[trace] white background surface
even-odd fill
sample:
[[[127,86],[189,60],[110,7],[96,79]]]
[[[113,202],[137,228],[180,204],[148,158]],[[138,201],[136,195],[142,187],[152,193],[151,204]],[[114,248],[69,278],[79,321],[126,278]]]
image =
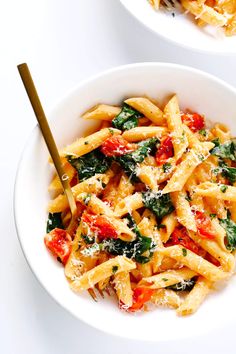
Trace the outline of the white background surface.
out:
[[[234,340],[235,328],[229,328],[192,340],[162,343],[146,343],[130,341],[108,336],[93,329],[75,319],[52,300],[36,281],[23,256],[16,235],[13,216],[13,191],[15,175],[18,161],[25,142],[35,124],[35,120],[25,94],[16,69],[17,64],[26,61],[30,67],[46,111],[72,87],[85,78],[113,66],[134,62],[149,61],[166,61],[189,65],[208,71],[236,86],[236,57],[216,57],[189,51],[165,42],[146,30],[122,8],[118,0],[24,0],[20,1],[9,0],[1,3],[0,20],[0,62],[1,124],[0,155],[1,201],[0,206],[1,224],[0,309],[0,352],[4,354],[53,353],[113,354],[124,352],[128,354],[154,353],[167,354],[225,353],[230,354],[235,353]],[[220,321],[216,313],[215,320]],[[191,95],[191,85],[189,89]]]

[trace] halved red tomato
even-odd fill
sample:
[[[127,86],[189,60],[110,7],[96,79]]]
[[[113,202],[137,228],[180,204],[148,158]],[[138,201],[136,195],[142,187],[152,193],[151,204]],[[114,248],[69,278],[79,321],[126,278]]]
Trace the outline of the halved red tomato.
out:
[[[202,238],[213,239],[215,238],[216,234],[215,230],[213,228],[210,217],[205,214],[204,212],[200,211],[196,211],[195,214],[195,219],[198,233]]]
[[[44,242],[46,246],[54,256],[58,258],[58,260],[60,260],[63,265],[65,265],[70,255],[72,246],[71,237],[67,231],[59,228],[55,228],[55,229],[50,232],[50,233],[46,234],[44,238]]]
[[[150,300],[154,292],[154,290],[149,288],[143,287],[138,287],[134,289],[133,294],[133,303],[131,307],[129,308],[128,309],[129,312],[134,312],[139,310],[143,308],[144,304]]]
[[[170,239],[166,242],[165,246],[168,247],[170,246],[179,244],[197,254],[201,256],[203,256],[206,254],[205,250],[204,250],[193,241],[189,236],[185,227],[183,226],[177,226],[171,235]]]
[[[182,120],[183,123],[187,125],[190,129],[191,131],[196,132],[204,128],[205,126],[205,121],[204,117],[200,115],[197,113],[186,113],[181,116]]]
[[[155,156],[158,167],[159,166],[163,165],[168,159],[169,158],[174,156],[174,151],[171,137],[169,136],[164,136],[161,140],[160,146],[159,147],[156,153],[156,156]]]
[[[109,138],[101,145],[101,151],[104,155],[109,156],[120,156],[126,154],[135,150],[136,148],[137,147],[133,144],[130,144],[130,143],[120,136],[113,136]]]
[[[82,215],[82,222],[86,223],[89,227],[91,231],[95,233],[101,240],[107,238],[117,238],[118,234],[115,228],[112,224],[105,216],[97,215],[86,212]]]

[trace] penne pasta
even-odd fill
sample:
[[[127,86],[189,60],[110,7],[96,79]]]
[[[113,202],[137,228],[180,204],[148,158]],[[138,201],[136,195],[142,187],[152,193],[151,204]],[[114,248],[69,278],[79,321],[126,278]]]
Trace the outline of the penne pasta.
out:
[[[120,303],[122,303],[122,306],[126,306],[128,307],[132,306],[133,298],[133,292],[131,288],[130,275],[128,271],[123,271],[125,272],[116,273],[114,276],[114,285],[116,292],[118,298]]]
[[[204,182],[196,187],[195,192],[199,195],[205,197],[217,198],[219,200],[233,201],[234,203],[236,200],[236,187],[231,186],[227,186],[223,184],[219,184],[210,182]]]
[[[71,282],[70,286],[73,291],[78,291],[87,290],[90,288],[92,288],[100,281],[107,278],[108,276],[112,276],[114,272],[117,274],[121,272],[128,271],[137,268],[134,262],[123,256],[118,256],[111,259],[97,266],[83,274],[82,276],[75,280]]]
[[[175,245],[177,246],[172,246],[164,249],[163,248],[162,253],[166,256],[173,258],[187,267],[211,281],[216,281],[228,278],[228,274],[224,272],[206,260],[189,250],[187,250],[183,247],[179,245]]]
[[[181,300],[179,296],[175,291],[167,289],[157,289],[152,296],[151,301],[153,303],[157,306],[161,306],[166,307],[173,308],[175,309],[179,307],[181,303]]]
[[[176,191],[180,191],[184,186],[187,180],[193,172],[196,167],[204,160],[208,157],[209,153],[209,149],[210,151],[214,146],[215,145],[209,142],[205,142],[207,143],[203,143],[197,145],[196,148],[192,148],[186,155],[184,159],[177,167],[174,173],[163,190],[163,193],[167,193]]]
[[[167,130],[165,127],[153,126],[146,126],[148,127],[141,126],[143,127],[138,127],[128,130],[127,130],[122,134],[123,138],[130,142],[136,142],[150,138],[156,137],[159,138],[164,134],[168,131]]]
[[[117,135],[121,133],[120,130],[112,128],[105,128],[88,136],[83,138],[80,138],[70,145],[67,146],[59,152],[61,157],[65,157],[68,155],[75,157],[79,157],[88,153],[92,151],[102,145],[103,142],[110,137],[114,135]]]
[[[133,98],[129,98],[124,102],[134,108],[157,125],[162,125],[165,123],[165,119],[163,116],[163,112],[153,103],[148,99],[143,97],[137,97]]]
[[[174,150],[175,158],[177,160],[179,160],[185,151],[188,146],[188,141],[184,131],[183,126],[181,119],[180,111],[178,102],[177,97],[178,96],[174,95],[165,107],[164,112],[164,117],[165,115],[167,121],[168,127],[171,133]]]
[[[194,287],[187,296],[185,300],[183,302],[178,308],[176,312],[178,315],[183,316],[191,314],[197,311],[197,310],[205,298],[209,293],[211,289],[213,283],[203,277],[199,277]]]
[[[197,273],[190,269],[186,267],[183,267],[183,268],[175,270],[170,270],[150,277],[146,277],[141,280],[140,285],[143,285],[148,286],[153,289],[156,289],[163,288],[185,281],[183,280],[188,280],[192,278],[197,275]]]
[[[76,198],[79,194],[84,193],[91,193],[100,194],[103,189],[103,185],[108,183],[110,176],[109,174],[97,174],[97,175],[86,180],[72,187],[72,192],[74,197]],[[52,213],[56,213],[64,211],[69,207],[68,201],[66,196],[61,194],[53,200],[49,202],[48,207],[48,212]]]
[[[171,197],[174,202],[175,207],[176,211],[177,219],[180,223],[188,229],[193,231],[197,231],[195,219],[193,214],[191,208],[190,204],[187,199],[187,195],[185,191],[180,191],[182,192],[172,192]]]
[[[100,104],[87,111],[83,116],[82,114],[82,118],[87,119],[93,119],[97,120],[110,121],[116,116],[120,113],[121,109],[120,107],[113,106],[104,104]]]

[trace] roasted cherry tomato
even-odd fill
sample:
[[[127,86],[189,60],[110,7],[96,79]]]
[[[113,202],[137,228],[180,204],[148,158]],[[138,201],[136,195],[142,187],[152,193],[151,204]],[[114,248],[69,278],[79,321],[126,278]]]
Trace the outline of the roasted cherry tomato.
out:
[[[161,140],[160,146],[159,147],[156,153],[156,156],[155,156],[158,167],[159,166],[163,165],[168,159],[169,158],[174,156],[174,151],[171,137],[169,136],[164,136]]]
[[[144,304],[150,300],[152,295],[153,295],[154,291],[155,290],[143,287],[138,287],[134,289],[133,294],[133,303],[131,307],[129,308],[128,309],[129,312],[134,312],[139,310],[143,308]]]
[[[113,136],[109,138],[101,145],[101,151],[104,155],[109,156],[120,156],[126,154],[135,150],[135,145],[133,144],[131,144],[120,136]]]
[[[68,259],[71,252],[72,245],[71,244],[71,236],[64,230],[59,228],[55,228],[49,233],[45,235],[44,242],[46,246],[51,252],[52,254],[60,260],[63,265],[65,265]]]
[[[84,213],[82,217],[82,222],[86,223],[92,232],[94,232],[101,240],[107,238],[117,238],[118,234],[115,228],[112,224],[106,217],[98,215],[96,215],[88,213]]]
[[[200,115],[197,113],[185,113],[187,114],[183,114],[181,118],[182,118],[182,122],[187,125],[190,129],[191,131],[196,132],[204,128],[205,126],[205,122],[204,117]]]
[[[195,219],[198,233],[202,238],[213,239],[215,238],[216,234],[215,230],[213,229],[210,217],[206,215],[202,212],[200,211],[196,211],[195,214]]]
[[[194,242],[188,235],[186,228],[183,226],[177,226],[171,235],[170,239],[166,242],[165,246],[170,246],[179,244],[197,254],[201,256],[204,256],[206,253],[203,249]]]
[[[206,260],[218,267],[220,266],[220,262],[214,257],[210,254],[208,252],[205,257]]]

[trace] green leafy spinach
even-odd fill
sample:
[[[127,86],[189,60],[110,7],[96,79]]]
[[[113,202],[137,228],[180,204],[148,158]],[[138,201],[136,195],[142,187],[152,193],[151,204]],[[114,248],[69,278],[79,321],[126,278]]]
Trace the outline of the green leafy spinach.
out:
[[[48,216],[46,231],[48,233],[54,229],[57,228],[64,229],[63,223],[62,222],[61,213],[49,213]]]
[[[176,284],[166,287],[166,288],[169,289],[176,291],[188,291],[192,290],[192,289],[194,286],[196,282],[196,280],[197,279],[193,278],[189,280],[185,280]]]
[[[162,194],[161,192],[157,192],[147,191],[142,193],[142,199],[145,206],[147,208],[153,212],[156,215],[157,219],[160,219],[166,215],[170,214],[174,209],[171,199],[169,194]]]
[[[215,147],[211,150],[211,154],[223,159],[229,159],[233,161],[236,161],[236,143],[235,139],[232,140],[223,144],[221,144],[220,145],[219,140],[213,140],[213,142],[215,145]]]
[[[138,119],[142,117],[142,114],[128,105],[129,104],[124,103],[121,111],[112,121],[112,123],[113,127],[122,130],[128,130],[138,126]]]
[[[149,154],[154,151],[155,148],[159,141],[157,138],[151,138],[141,142],[138,144],[138,148],[134,151],[130,153],[125,154],[121,156],[115,157],[115,161],[117,161],[121,166],[126,174],[130,177],[133,182],[138,182],[139,180],[136,174],[137,166],[137,164],[143,162],[144,158]]]
[[[225,229],[226,233],[227,244],[226,247],[231,251],[235,250],[236,248],[236,225],[233,220],[232,220],[228,217],[225,219],[219,219],[221,226]]]
[[[80,181],[83,181],[93,176],[98,173],[102,173],[106,172],[109,167],[111,162],[110,159],[105,156],[99,149],[98,149],[93,150],[93,151],[78,158],[74,158],[73,156],[68,155],[67,158],[68,161],[77,171],[79,178]]]
[[[134,241],[128,242],[122,240],[118,238],[116,239],[107,239],[102,242],[103,249],[113,255],[124,255],[129,258],[134,260],[139,263],[143,264],[149,262],[152,256],[155,245],[151,238],[142,235],[139,230],[135,222],[129,213],[126,218],[128,221],[128,225],[133,231],[136,235],[136,239]]]

